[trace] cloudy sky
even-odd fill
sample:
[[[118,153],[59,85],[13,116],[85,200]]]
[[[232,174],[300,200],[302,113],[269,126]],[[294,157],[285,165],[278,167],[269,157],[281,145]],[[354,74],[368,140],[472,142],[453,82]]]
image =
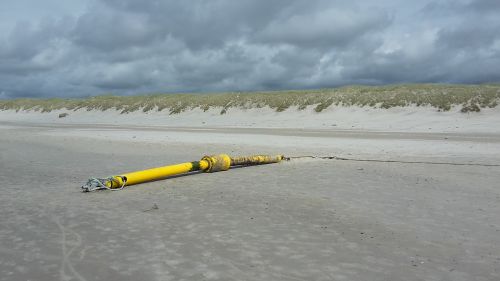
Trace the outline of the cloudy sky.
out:
[[[157,92],[204,92],[293,89],[332,87],[350,84],[383,84],[409,82],[472,83],[500,82],[500,0],[431,0],[413,1],[387,0],[374,1],[368,0],[341,1],[333,0],[48,0],[1,0],[0,5],[0,98],[27,97],[77,97],[110,93],[123,95]]]

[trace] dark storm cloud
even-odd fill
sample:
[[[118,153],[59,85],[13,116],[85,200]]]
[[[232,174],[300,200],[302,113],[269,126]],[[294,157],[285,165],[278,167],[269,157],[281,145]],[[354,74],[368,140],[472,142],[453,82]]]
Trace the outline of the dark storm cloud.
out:
[[[368,13],[366,10],[361,10],[355,7],[326,7],[323,9],[303,14],[295,14],[273,20],[268,24],[258,37],[265,43],[283,43],[310,48],[333,48],[347,45],[358,38],[370,32],[376,32],[388,26],[391,20],[386,12],[374,10]]]
[[[105,93],[128,94],[150,92],[228,91],[327,87],[356,83],[376,84],[406,82],[450,82],[473,83],[500,81],[500,2],[495,0],[459,1],[430,1],[408,4],[392,0],[374,1],[280,0],[201,0],[185,1],[100,0],[92,2],[85,11],[73,15],[16,23],[9,32],[0,37],[0,97],[43,96],[83,96]]]
[[[58,49],[65,39],[64,39],[69,33],[67,26],[72,24],[70,19],[64,18],[56,21],[48,19],[41,22],[36,25],[28,22],[21,22],[15,25],[9,36],[5,38],[0,47],[0,58],[2,63],[0,65],[0,73],[5,74],[28,74],[32,71],[36,72],[40,70],[53,68],[58,56],[63,54],[58,53]]]
[[[465,11],[465,12],[488,13],[495,13],[500,11],[500,2],[496,0],[475,0],[477,1],[472,1],[468,2],[465,4],[461,5],[457,5],[458,10]]]
[[[158,34],[163,35],[168,34],[183,41],[190,48],[216,47],[224,45],[227,41],[250,35],[266,26],[271,20],[283,10],[293,8],[298,1],[294,0],[247,0],[233,1],[229,0],[199,1],[147,1],[127,0],[123,1],[113,0],[102,0],[112,9],[127,13],[131,12],[147,16],[152,25],[160,27]]]

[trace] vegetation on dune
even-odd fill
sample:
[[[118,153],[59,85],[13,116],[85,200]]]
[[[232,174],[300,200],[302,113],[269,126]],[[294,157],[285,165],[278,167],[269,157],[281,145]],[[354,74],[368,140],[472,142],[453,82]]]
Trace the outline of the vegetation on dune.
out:
[[[59,109],[76,110],[80,109],[104,111],[110,109],[115,109],[125,113],[141,110],[145,112],[167,110],[173,115],[190,109],[199,108],[206,111],[212,108],[221,109],[221,114],[225,113],[231,108],[240,108],[244,109],[269,107],[279,112],[286,110],[290,107],[295,107],[301,110],[313,105],[316,112],[320,112],[332,105],[345,106],[366,106],[376,108],[383,108],[402,107],[414,105],[419,106],[430,106],[442,111],[448,111],[454,106],[461,106],[461,112],[477,112],[484,108],[492,108],[497,106],[500,99],[500,85],[447,85],[425,84],[413,84],[409,85],[375,86],[352,86],[330,89],[265,92],[234,93],[190,94],[158,94],[135,96],[99,96],[81,99],[28,99],[0,100],[0,110],[20,110],[46,112]]]

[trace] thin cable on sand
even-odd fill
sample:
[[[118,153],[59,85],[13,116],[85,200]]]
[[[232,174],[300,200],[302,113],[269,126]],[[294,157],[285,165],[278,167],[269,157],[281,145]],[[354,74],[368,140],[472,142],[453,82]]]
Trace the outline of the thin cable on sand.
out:
[[[467,163],[445,162],[423,161],[413,161],[393,160],[371,159],[348,158],[344,157],[332,156],[319,156],[305,155],[307,156],[302,156],[288,157],[284,159],[288,161],[296,159],[302,159],[306,158],[317,159],[334,160],[345,161],[368,162],[392,163],[413,164],[420,164],[441,165],[465,166],[471,166],[494,167],[500,167],[500,164],[475,163]]]

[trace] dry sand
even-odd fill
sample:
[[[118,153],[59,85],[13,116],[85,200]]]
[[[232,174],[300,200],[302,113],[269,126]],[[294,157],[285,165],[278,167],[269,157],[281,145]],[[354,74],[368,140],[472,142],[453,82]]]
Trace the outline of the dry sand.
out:
[[[319,113],[313,111],[314,105],[302,110],[290,108],[283,112],[277,112],[269,108],[238,109],[230,108],[224,116],[220,114],[222,108],[213,108],[205,112],[199,108],[172,115],[166,110],[160,112],[152,111],[145,113],[141,110],[123,115],[117,110],[97,111],[89,111],[82,109],[76,111],[58,110],[47,113],[29,112],[23,111],[17,112],[12,110],[0,111],[0,120],[31,123],[84,124],[153,126],[202,127],[270,128],[292,128],[376,131],[405,132],[419,132],[490,133],[500,133],[500,126],[495,126],[491,124],[500,124],[500,106],[493,108],[484,108],[478,113],[460,113],[460,106],[453,107],[450,111],[440,112],[436,108],[421,106],[394,107],[387,109],[364,107],[355,107],[331,106]],[[57,117],[62,113],[69,113],[68,117],[62,118]]]
[[[31,117],[7,118],[4,112],[0,121],[0,280],[455,280],[500,280],[500,167],[420,164],[303,159],[278,164],[237,169],[213,174],[198,174],[129,187],[119,192],[81,193],[77,188],[91,176],[104,176],[172,163],[195,160],[206,154],[224,152],[236,155],[259,153],[282,153],[286,155],[334,155],[359,159],[382,159],[431,162],[500,164],[500,135],[485,120],[470,122],[467,130],[448,132],[354,130],[286,128],[277,129],[241,127],[233,128],[194,123],[184,126],[169,127],[152,124],[100,122],[94,126],[89,118],[74,122],[69,118],[50,120]],[[436,120],[434,124],[452,124]]]

